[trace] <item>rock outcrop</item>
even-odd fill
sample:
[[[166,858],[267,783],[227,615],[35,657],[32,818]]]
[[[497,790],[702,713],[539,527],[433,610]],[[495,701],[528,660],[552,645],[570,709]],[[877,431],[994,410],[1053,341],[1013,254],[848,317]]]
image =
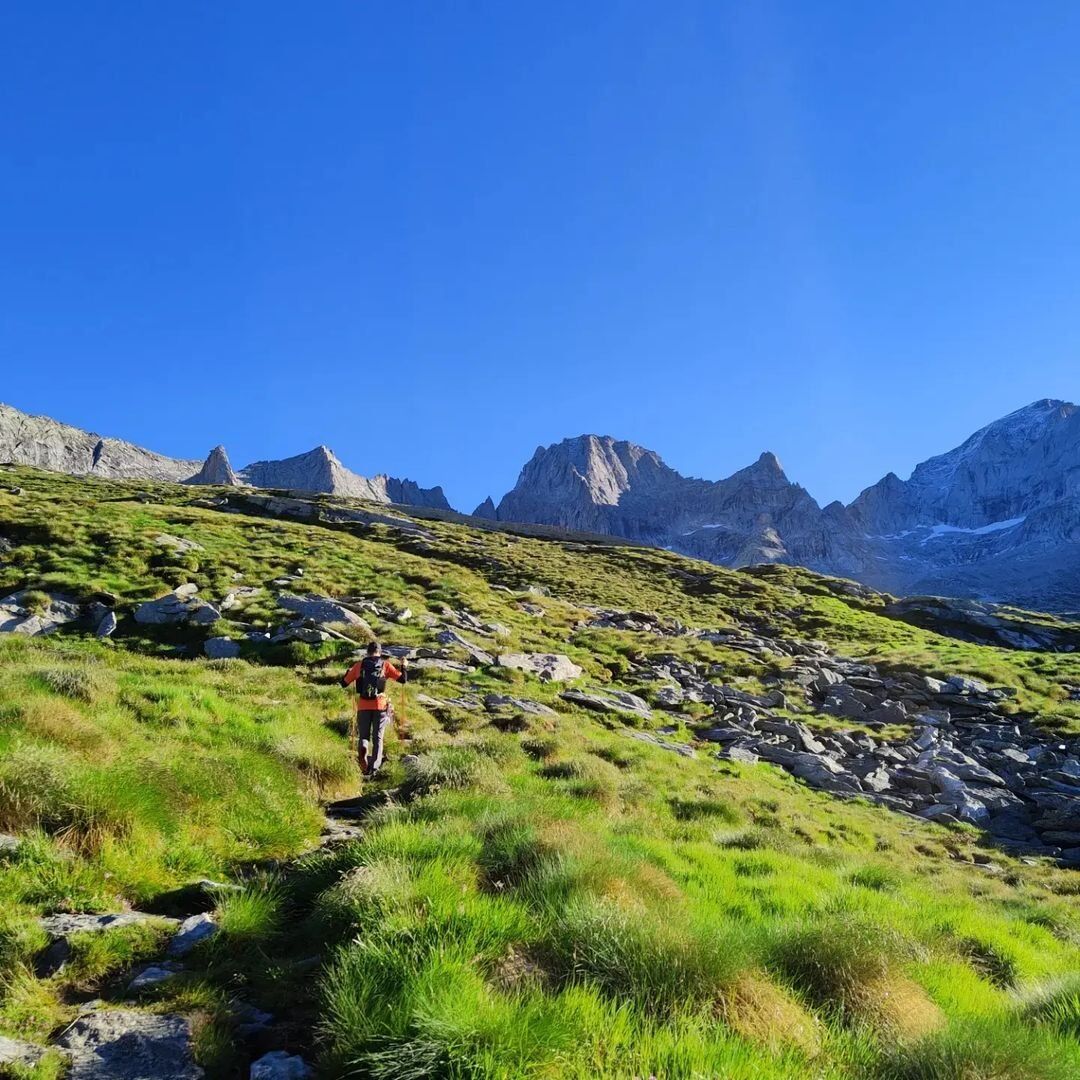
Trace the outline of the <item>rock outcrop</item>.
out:
[[[198,473],[189,478],[186,482],[191,484],[221,486],[238,486],[242,483],[233,470],[224,446],[218,444],[209,454]]]

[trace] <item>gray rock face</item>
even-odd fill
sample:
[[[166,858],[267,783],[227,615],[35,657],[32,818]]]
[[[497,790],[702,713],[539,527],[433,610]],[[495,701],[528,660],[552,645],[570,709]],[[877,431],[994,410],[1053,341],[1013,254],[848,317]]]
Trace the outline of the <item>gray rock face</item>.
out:
[[[218,445],[211,451],[199,471],[185,482],[192,484],[214,486],[238,486],[242,483],[233,470],[225,449],[222,445]]]
[[[214,935],[218,930],[213,916],[207,912],[190,916],[181,923],[169,946],[168,952],[170,957],[181,957],[186,955],[200,943]]]
[[[191,1025],[187,1019],[176,1015],[158,1015],[142,1012],[115,1010],[99,1010],[80,1017],[62,1036],[57,1045],[69,1052],[71,1063],[69,1080],[202,1080],[205,1071],[194,1063]]]
[[[0,403],[0,460],[76,475],[92,475],[116,479],[136,479],[181,482],[199,471],[199,462],[172,459],[117,439],[105,438],[58,422],[47,417],[29,415]]]
[[[240,656],[240,643],[225,637],[213,637],[206,640],[203,647],[205,655],[211,659],[231,659]]]
[[[714,482],[683,477],[651,451],[605,436],[585,435],[538,451],[523,470],[515,488],[500,501],[494,515],[497,520],[539,523],[587,532],[623,536],[636,541],[664,546],[730,566],[761,562],[796,562],[821,568],[848,561],[836,540],[837,529],[806,491],[788,480],[774,455],[766,453],[753,465],[724,480]]]

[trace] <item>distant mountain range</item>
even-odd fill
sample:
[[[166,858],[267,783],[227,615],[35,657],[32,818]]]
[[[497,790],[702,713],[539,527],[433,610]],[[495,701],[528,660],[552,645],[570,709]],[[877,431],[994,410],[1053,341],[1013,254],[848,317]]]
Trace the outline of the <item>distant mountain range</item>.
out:
[[[496,506],[489,498],[474,513],[495,520],[541,523],[620,536],[732,566],[764,562],[794,563],[825,573],[850,577],[891,592],[966,596],[1059,611],[1080,611],[1080,409],[1069,403],[1045,398],[982,428],[956,449],[920,464],[906,482],[891,473],[846,506],[836,502],[821,508],[804,489],[788,480],[775,456],[765,452],[756,463],[721,481],[684,478],[649,450],[604,436],[585,435],[537,450],[512,489]]]
[[[412,481],[385,476],[364,477],[347,469],[328,447],[321,446],[303,454],[280,460],[255,462],[235,472],[223,446],[214,447],[204,462],[169,458],[118,439],[102,437],[42,416],[32,416],[0,403],[0,459],[78,475],[221,485],[246,485],[330,493],[379,502],[450,509],[442,488],[423,489]]]
[[[1054,611],[1080,611],[1080,409],[1066,402],[1045,398],[986,426],[955,449],[920,464],[906,481],[890,473],[847,506],[836,501],[822,508],[804,488],[788,480],[776,456],[765,452],[755,463],[723,480],[686,478],[665,464],[655,452],[608,436],[582,435],[538,450],[498,505],[488,498],[473,514],[493,521],[527,523],[618,537],[667,548],[730,567],[778,561],[855,579],[892,593],[964,596]],[[0,459],[76,474],[325,492],[383,503],[450,509],[443,491],[387,476],[365,477],[348,470],[326,446],[284,460],[255,462],[235,472],[223,447],[215,447],[204,462],[179,460],[0,405]]]

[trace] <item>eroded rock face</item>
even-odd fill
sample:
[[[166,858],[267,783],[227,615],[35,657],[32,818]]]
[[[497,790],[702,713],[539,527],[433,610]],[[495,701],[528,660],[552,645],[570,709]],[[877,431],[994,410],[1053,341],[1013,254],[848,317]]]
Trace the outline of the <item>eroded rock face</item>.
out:
[[[422,489],[415,482],[381,475],[372,478],[364,477],[347,469],[327,446],[320,446],[306,453],[282,460],[254,462],[240,471],[239,477],[243,482],[255,487],[326,493],[384,503],[393,503],[449,509],[449,505],[441,488]]]

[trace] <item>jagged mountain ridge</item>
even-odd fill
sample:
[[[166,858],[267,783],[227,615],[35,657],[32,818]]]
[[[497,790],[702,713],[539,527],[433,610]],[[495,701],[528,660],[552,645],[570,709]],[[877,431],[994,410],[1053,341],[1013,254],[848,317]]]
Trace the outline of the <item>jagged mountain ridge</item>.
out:
[[[326,446],[281,461],[259,461],[234,472],[224,447],[216,446],[203,462],[163,456],[119,439],[103,437],[43,416],[34,416],[0,403],[0,460],[76,475],[87,475],[115,479],[139,479],[225,486],[247,485],[328,493],[380,502],[450,509],[441,487],[424,489],[412,481],[380,475],[370,479],[348,470]]]
[[[823,508],[800,486],[788,480],[775,456],[767,452],[753,465],[717,482],[683,477],[651,451],[605,436],[585,435],[537,450],[513,488],[496,506],[489,498],[475,514],[501,521],[524,521],[621,536],[733,566],[762,562],[790,563],[849,577],[898,593],[935,593],[1017,603],[1058,611],[1080,609],[1080,410],[1070,403],[1046,398],[985,426],[954,450],[921,463],[906,482],[891,473],[846,506],[835,502]]]
[[[918,465],[906,482],[891,472],[847,506],[835,502],[822,508],[804,488],[790,481],[771,452],[726,479],[713,481],[681,476],[653,451],[608,436],[584,435],[536,450],[513,488],[497,505],[489,498],[473,512],[479,517],[619,537],[674,550],[727,566],[781,562],[848,577],[894,593],[951,595],[1058,611],[1080,611],[1080,409],[1067,402],[1044,398],[982,428],[957,448]],[[0,459],[78,475],[301,490],[444,510],[451,509],[442,490],[382,475],[370,478],[352,472],[325,446],[281,461],[259,461],[234,471],[223,446],[215,447],[203,463],[173,459],[142,448],[0,405]]]

